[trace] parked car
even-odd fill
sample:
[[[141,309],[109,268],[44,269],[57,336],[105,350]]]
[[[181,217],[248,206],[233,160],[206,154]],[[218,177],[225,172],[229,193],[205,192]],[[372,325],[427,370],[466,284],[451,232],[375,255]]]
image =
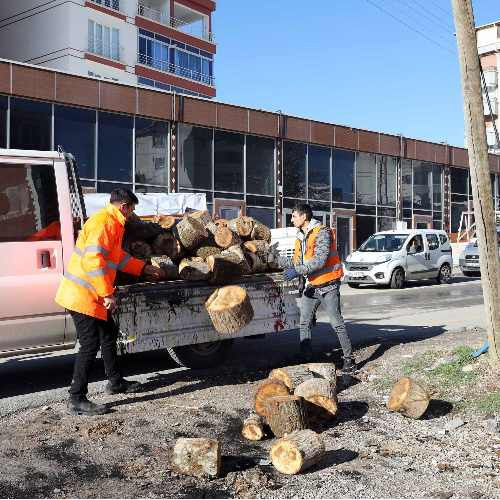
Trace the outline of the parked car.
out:
[[[446,233],[440,230],[411,229],[399,231],[395,230],[379,232],[371,236],[354,252],[347,257],[345,263],[345,281],[351,288],[357,288],[363,284],[387,285],[395,289],[402,289],[407,281],[427,279],[435,279],[440,283],[448,283],[451,279],[453,265],[451,244]]]
[[[459,257],[459,266],[464,276],[481,276],[479,258],[479,252],[477,240],[469,242],[461,253]],[[499,245],[499,258],[500,256],[500,228],[497,228],[497,241]]]

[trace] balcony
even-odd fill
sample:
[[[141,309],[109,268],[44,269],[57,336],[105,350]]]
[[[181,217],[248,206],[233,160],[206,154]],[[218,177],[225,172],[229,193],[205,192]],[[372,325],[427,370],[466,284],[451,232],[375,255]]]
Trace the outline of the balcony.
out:
[[[214,34],[208,30],[208,17],[204,15],[175,4],[176,17],[169,15],[166,9],[159,9],[157,4],[156,7],[138,2],[137,15],[174,29],[178,31],[215,44]]]
[[[498,100],[490,94],[490,98],[491,110],[492,114],[496,116],[498,115]],[[483,95],[483,99],[484,115],[489,116],[490,114],[490,108],[488,104],[488,102],[485,96],[486,95]]]
[[[156,60],[153,58],[144,54],[138,53],[138,63],[152,68],[161,71],[192,80],[210,86],[215,86],[215,77],[201,73],[197,71],[160,60]]]

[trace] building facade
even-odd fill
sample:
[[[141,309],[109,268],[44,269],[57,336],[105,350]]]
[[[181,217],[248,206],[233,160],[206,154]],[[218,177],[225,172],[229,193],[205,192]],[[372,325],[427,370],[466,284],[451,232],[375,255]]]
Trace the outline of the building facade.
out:
[[[153,87],[168,91],[209,98],[216,96],[214,70],[216,48],[212,27],[212,14],[215,10],[215,2],[211,0],[74,0],[70,2],[61,0],[18,0],[0,2],[0,57],[116,82]]]
[[[498,76],[500,69],[500,22],[485,25],[477,28],[477,38],[478,50],[485,79],[489,100],[489,104],[486,93],[483,88],[483,100],[486,128],[488,146],[490,151],[500,153],[500,144],[498,144],[494,126],[495,123],[498,132],[500,133],[499,107],[500,93],[498,82]]]
[[[375,231],[394,228],[396,221],[405,221],[409,227],[443,228],[455,237],[459,229],[462,213],[468,210],[472,199],[467,151],[463,148],[326,123],[151,89],[70,74],[50,69],[0,60],[0,147],[45,150],[61,147],[76,156],[83,185],[87,190],[109,193],[114,187],[125,187],[140,192],[205,192],[210,210],[222,216],[230,217],[241,210],[273,227],[289,226],[292,207],[298,202],[310,202],[317,218],[337,228],[344,256]],[[500,156],[489,154],[494,205],[499,209]]]

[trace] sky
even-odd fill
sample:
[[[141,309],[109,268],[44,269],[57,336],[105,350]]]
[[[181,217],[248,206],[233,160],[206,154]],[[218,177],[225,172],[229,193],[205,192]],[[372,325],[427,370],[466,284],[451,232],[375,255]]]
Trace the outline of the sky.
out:
[[[450,0],[296,0],[218,0],[213,25],[217,46],[215,73],[218,101],[318,120],[338,124],[460,146],[464,146],[463,104],[460,83],[460,74]],[[500,0],[472,0],[476,26],[500,20]]]

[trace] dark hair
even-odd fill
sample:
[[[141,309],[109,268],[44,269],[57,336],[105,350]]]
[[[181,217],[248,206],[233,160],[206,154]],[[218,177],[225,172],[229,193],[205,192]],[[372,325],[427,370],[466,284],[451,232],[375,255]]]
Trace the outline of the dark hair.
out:
[[[136,195],[130,190],[126,189],[119,188],[111,191],[110,198],[110,203],[124,203],[128,205],[132,205],[133,204],[138,205],[139,201]]]
[[[293,211],[297,212],[302,215],[306,215],[306,220],[310,221],[311,220],[313,215],[312,212],[310,205],[306,204],[296,204],[293,209]]]

